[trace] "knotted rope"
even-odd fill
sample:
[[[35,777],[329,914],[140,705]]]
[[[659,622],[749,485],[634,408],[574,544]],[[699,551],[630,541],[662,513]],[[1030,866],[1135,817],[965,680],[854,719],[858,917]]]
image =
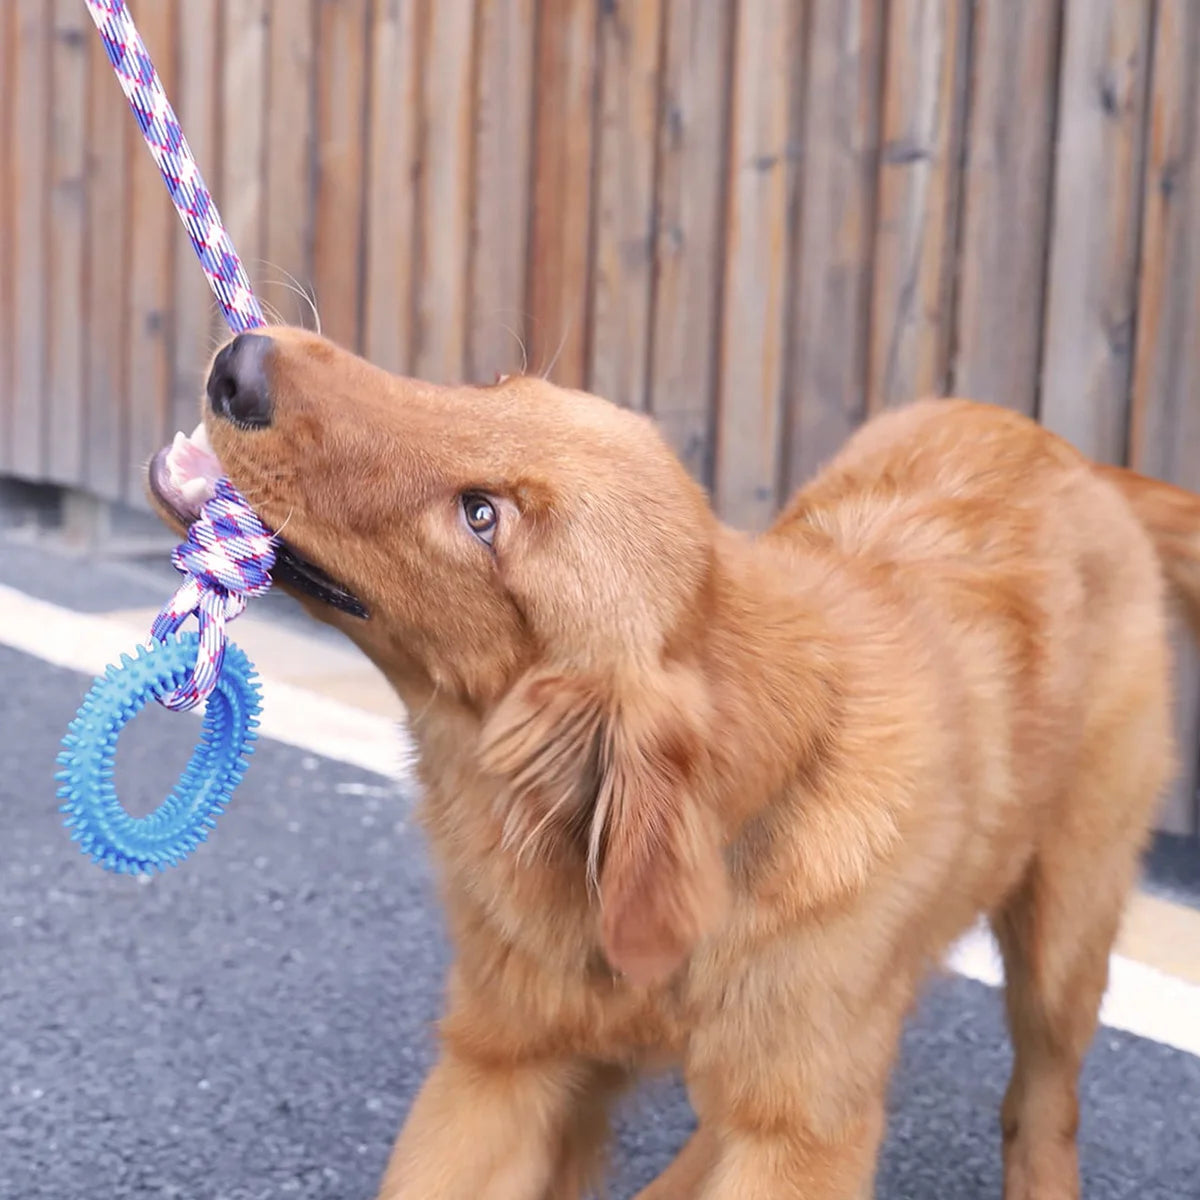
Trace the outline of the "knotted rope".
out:
[[[222,478],[171,560],[186,579],[152,624],[152,642],[95,681],[63,740],[56,779],[65,822],[83,851],[109,870],[128,874],[160,870],[181,860],[205,839],[243,774],[256,736],[259,690],[251,664],[237,647],[226,643],[225,625],[243,611],[247,598],[267,591],[275,556],[273,537],[229,480]],[[124,0],[84,0],[230,329],[236,334],[266,324],[260,308]],[[117,738],[124,724],[153,697],[176,712],[206,703],[200,743],[174,789],[154,812],[134,819],[121,807],[112,783]],[[178,632],[191,613],[198,614],[198,633]]]
[[[241,263],[201,174],[144,44],[123,0],[84,0],[100,35],[110,62],[133,111],[230,329],[236,334],[266,324]]]
[[[263,314],[152,62],[123,0],[84,0],[111,63],[231,331],[237,333],[265,325]],[[195,707],[209,697],[224,658],[225,624],[243,611],[246,597],[266,591],[274,558],[273,545],[255,513],[226,478],[218,482],[217,494],[203,506],[185,545],[176,551],[172,562],[189,577],[153,624],[152,635],[158,640],[178,629],[190,614],[197,613],[201,645],[192,678],[182,689],[158,698],[163,705],[176,711]],[[233,555],[237,565],[224,574],[207,570],[206,563],[216,563],[222,553]],[[225,539],[234,541],[222,550]]]
[[[197,661],[187,685],[158,698],[161,704],[175,712],[190,709],[207,699],[221,671],[225,650],[225,624],[242,613],[248,598],[265,593],[271,587],[270,571],[275,561],[274,538],[226,478],[217,481],[214,496],[203,505],[200,517],[190,527],[186,541],[175,548],[172,555],[173,566],[185,576],[185,581],[156,617],[150,633],[159,642],[176,632],[194,611],[199,617],[199,645]]]

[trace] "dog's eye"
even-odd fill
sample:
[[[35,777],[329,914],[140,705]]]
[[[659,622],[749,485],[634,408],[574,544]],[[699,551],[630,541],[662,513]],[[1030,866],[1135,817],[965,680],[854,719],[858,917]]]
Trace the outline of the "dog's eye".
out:
[[[482,541],[490,547],[493,543],[499,518],[495,505],[486,497],[476,493],[467,493],[462,498],[462,507],[465,520],[471,531]]]

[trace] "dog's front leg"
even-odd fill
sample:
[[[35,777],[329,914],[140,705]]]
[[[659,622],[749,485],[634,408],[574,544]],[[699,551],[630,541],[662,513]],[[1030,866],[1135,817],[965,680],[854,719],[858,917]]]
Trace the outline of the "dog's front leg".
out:
[[[875,1161],[883,1125],[882,1107],[878,1112],[868,1112],[847,1123],[834,1137],[815,1137],[805,1128],[726,1131],[720,1137],[721,1150],[716,1163],[703,1186],[695,1194],[695,1200],[870,1200],[874,1193]]]
[[[718,1132],[712,1124],[702,1124],[665,1172],[639,1194],[635,1200],[847,1200],[872,1200],[875,1158],[882,1118],[858,1123],[833,1142],[822,1144],[799,1130],[764,1133],[726,1130]]]
[[[580,1080],[579,1068],[569,1060],[498,1064],[472,1060],[447,1047],[415,1101],[389,1162],[378,1200],[542,1200],[560,1165],[563,1140]]]
[[[912,988],[898,972],[870,992],[862,1005],[847,1004],[843,993],[833,999],[819,982],[810,981],[790,963],[765,959],[757,971],[747,971],[740,983],[753,1006],[725,1006],[692,1035],[686,1070],[701,1130],[708,1129],[716,1149],[710,1167],[690,1200],[868,1200],[873,1195],[876,1161],[885,1126],[887,1082]]]

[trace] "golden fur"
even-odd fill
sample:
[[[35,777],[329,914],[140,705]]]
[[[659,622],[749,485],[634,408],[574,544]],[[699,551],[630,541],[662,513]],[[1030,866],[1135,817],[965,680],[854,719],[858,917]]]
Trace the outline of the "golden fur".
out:
[[[1002,1118],[1007,1200],[1076,1198],[1077,1078],[1105,985],[1108,955],[1170,759],[1165,574],[1188,604],[1200,601],[1200,499],[1120,470],[1098,468],[1027,418],[965,401],[927,401],[870,421],[760,538],[726,529],[647,419],[533,377],[455,389],[391,376],[308,332],[273,329],[271,428],[243,432],[209,414],[210,438],[233,480],[292,544],[358,594],[373,614],[366,622],[309,604],[360,644],[407,704],[419,753],[426,825],[439,863],[455,951],[439,1061],[414,1104],[382,1185],[381,1200],[575,1200],[597,1176],[608,1102],[638,1073],[680,1063],[699,1119],[697,1134],[641,1200],[861,1200],[870,1196],[888,1078],[901,1026],[923,978],[956,936],[986,914],[1003,946],[1015,1064]],[[491,550],[463,523],[462,493],[486,494],[500,515]]]

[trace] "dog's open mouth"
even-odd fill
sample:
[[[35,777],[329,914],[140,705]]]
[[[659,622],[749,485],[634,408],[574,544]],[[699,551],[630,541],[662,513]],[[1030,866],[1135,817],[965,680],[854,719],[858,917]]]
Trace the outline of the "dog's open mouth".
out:
[[[205,426],[201,422],[190,436],[178,431],[171,445],[160,450],[151,461],[148,472],[150,488],[155,498],[185,526],[190,526],[199,516],[202,505],[213,496],[216,483],[224,471],[210,444]],[[271,572],[273,581],[305,594],[343,612],[364,619],[368,616],[368,609],[355,595],[283,540],[277,538],[275,565]]]

